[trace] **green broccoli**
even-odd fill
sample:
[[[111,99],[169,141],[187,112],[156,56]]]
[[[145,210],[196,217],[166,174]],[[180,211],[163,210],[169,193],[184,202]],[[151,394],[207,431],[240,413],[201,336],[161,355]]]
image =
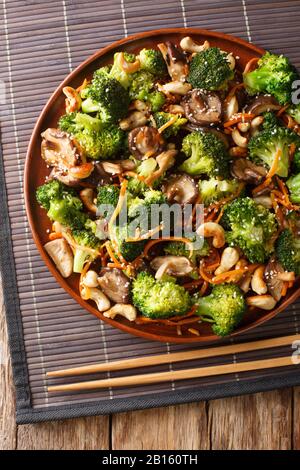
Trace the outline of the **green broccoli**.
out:
[[[117,205],[119,198],[120,191],[119,187],[109,184],[98,187],[97,194],[97,201],[98,215],[106,218],[112,215],[112,212]],[[101,210],[101,206],[103,206],[103,210]],[[108,206],[111,207],[110,211]]]
[[[200,316],[202,321],[213,322],[212,326],[213,332],[219,336],[225,336],[231,334],[241,321],[246,310],[246,303],[241,289],[236,284],[221,284],[213,287],[211,294],[204,297],[199,297],[196,293],[192,302],[197,306],[196,314]]]
[[[286,111],[299,125],[300,123],[300,104],[296,105],[291,105]]]
[[[294,155],[293,164],[292,162],[294,172],[299,173],[300,171],[300,149],[297,149]]]
[[[201,198],[201,202],[206,206],[221,199],[235,194],[239,187],[239,181],[234,179],[230,180],[223,180],[215,178],[211,178],[208,180],[200,180],[198,184]]]
[[[244,83],[249,94],[254,95],[258,93],[268,93],[274,96],[281,105],[285,105],[291,101],[291,97],[292,83],[297,77],[294,67],[290,63],[288,59],[282,55],[278,55],[267,52],[258,60],[258,67],[254,70],[244,74],[243,77]]]
[[[179,169],[193,176],[204,174],[211,176],[221,176],[226,177],[228,174],[228,161],[229,163],[227,152],[223,143],[219,138],[212,133],[206,132],[195,131],[185,136],[182,142],[182,151],[189,158],[183,162]]]
[[[117,126],[112,124],[105,128],[104,128],[99,132],[86,130],[78,131],[75,135],[77,140],[86,153],[87,157],[97,160],[100,159],[113,159],[117,157],[123,149],[124,145],[124,139],[125,133]]]
[[[142,241],[131,242],[125,241],[133,235],[127,225],[121,225],[123,226],[116,225],[118,226],[113,226],[113,230],[118,247],[120,253],[126,261],[131,262],[136,258],[142,253],[145,246],[146,241],[142,240]]]
[[[155,82],[155,77],[151,73],[144,70],[140,70],[135,72],[131,75],[132,79],[130,86],[128,90],[129,94],[131,100],[136,100],[147,101],[152,89],[153,89]]]
[[[87,113],[98,112],[100,119],[103,123],[116,123],[121,119],[127,115],[130,99],[128,93],[122,85],[115,79],[109,76],[100,75],[95,72],[91,83],[88,89],[88,98],[82,102],[82,110]]]
[[[231,71],[230,65],[227,59],[227,54],[216,47],[211,47],[196,54],[191,61],[189,74],[187,79],[193,88],[198,88],[212,91],[226,88],[228,81],[232,79],[234,75],[233,69]]]
[[[162,135],[167,139],[172,136],[176,136],[180,130],[182,126],[186,124],[187,123],[187,119],[178,115],[170,114],[172,113],[161,112],[157,112],[153,115],[157,128],[159,128],[169,121],[173,118],[176,117],[176,121],[162,132]]]
[[[273,249],[273,238],[277,229],[276,216],[263,206],[258,204],[252,199],[248,197],[245,197],[236,199],[225,206],[221,223],[226,231],[226,237],[227,243],[231,246],[239,246],[251,263],[264,263]]]
[[[262,125],[263,129],[268,129],[273,128],[279,125],[278,120],[276,116],[273,112],[267,112],[263,113],[263,115],[264,120]]]
[[[180,256],[184,256],[189,258],[190,252],[189,248],[187,246],[184,242],[176,241],[170,241],[164,248],[164,252],[169,255]],[[202,247],[197,249],[194,249],[192,254],[191,261],[195,264],[198,258],[201,258],[209,255],[210,251],[210,247],[208,241],[204,238]]]
[[[58,122],[58,127],[63,131],[75,135],[79,131],[86,129],[92,131],[99,132],[103,126],[100,120],[91,116],[90,115],[78,112],[75,112],[61,116]]]
[[[248,146],[250,159],[255,163],[264,165],[270,169],[274,161],[274,159],[278,151],[281,151],[278,166],[276,173],[278,176],[287,177],[289,172],[289,153],[290,145],[295,144],[298,148],[300,145],[300,137],[291,130],[284,127],[275,126],[275,127],[265,129],[253,136],[250,140]]]
[[[68,227],[76,229],[82,229],[85,225],[87,218],[87,214],[83,212],[83,206],[81,200],[77,197],[69,195],[64,197],[61,199],[55,199],[51,200],[49,209],[47,213],[48,217],[53,221],[59,222],[61,224]]]
[[[134,196],[140,196],[144,194],[149,188],[145,183],[137,178],[133,177],[132,177],[128,179],[127,191],[130,193]]]
[[[151,91],[147,96],[147,103],[150,105],[151,109],[152,112],[156,112],[160,110],[163,106],[165,103],[165,95],[162,93],[158,91]]]
[[[299,204],[300,202],[300,173],[296,175],[290,177],[286,183],[288,188],[290,192],[290,200],[294,203]]]
[[[98,251],[102,242],[90,230],[82,229],[84,230],[73,230],[72,235],[77,245],[78,245],[75,249],[73,267],[73,271],[76,273],[81,273],[83,269],[84,265],[86,261],[92,261],[96,259],[99,253]]]
[[[282,265],[284,269],[291,272],[295,272],[296,276],[300,275],[300,237],[293,234],[293,233],[290,229],[286,229],[281,232],[279,237],[276,242],[276,251],[277,257],[279,261]]]
[[[122,52],[118,52],[114,54],[114,61],[112,67],[110,71],[110,76],[115,79],[126,89],[128,89],[132,81],[132,74],[128,73],[124,71],[121,65],[122,54],[126,62],[131,63],[135,62],[136,58],[134,54],[126,53],[128,52],[120,53]]]
[[[144,315],[150,318],[167,318],[176,315],[184,315],[189,309],[191,305],[191,299],[188,292],[181,286],[168,280],[157,280],[150,274],[146,272],[140,272],[133,282],[132,295],[133,303],[140,311]]]
[[[148,231],[151,227],[151,215],[152,205],[159,205],[163,204],[167,202],[166,196],[161,191],[148,188],[142,195],[134,197],[130,197],[130,193],[127,201],[128,205],[128,217],[131,219],[135,219],[138,215],[144,223],[142,228]]]
[[[72,196],[76,196],[76,193],[74,189],[69,187],[65,185],[59,181],[54,179],[38,187],[36,191],[36,197],[39,205],[48,211],[50,208],[50,203],[54,200],[58,200]]]
[[[151,73],[156,77],[160,78],[166,76],[167,72],[166,64],[162,55],[160,51],[152,49],[145,49],[145,48],[140,51],[139,56],[140,63],[141,69],[145,70]]]

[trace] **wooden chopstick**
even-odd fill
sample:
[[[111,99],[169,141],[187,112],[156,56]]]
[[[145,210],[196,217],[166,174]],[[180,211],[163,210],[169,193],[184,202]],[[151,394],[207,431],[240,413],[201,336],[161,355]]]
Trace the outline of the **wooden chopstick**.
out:
[[[293,365],[292,359],[291,355],[284,357],[267,359],[230,364],[213,366],[182,370],[145,374],[91,381],[61,385],[51,386],[47,387],[49,392],[76,391],[91,390],[112,387],[119,387],[139,385],[145,385],[160,382],[181,380],[219,375],[235,373],[247,371],[264,369],[281,367]]]
[[[300,334],[282,337],[224,346],[220,346],[211,348],[179,352],[174,353],[148,356],[110,362],[109,363],[95,364],[84,366],[66,369],[47,372],[47,377],[60,377],[80,375],[107,371],[122,370],[133,368],[144,367],[163,364],[172,362],[172,363],[204,358],[221,356],[229,354],[233,354],[288,345],[293,343],[293,341],[300,340]]]

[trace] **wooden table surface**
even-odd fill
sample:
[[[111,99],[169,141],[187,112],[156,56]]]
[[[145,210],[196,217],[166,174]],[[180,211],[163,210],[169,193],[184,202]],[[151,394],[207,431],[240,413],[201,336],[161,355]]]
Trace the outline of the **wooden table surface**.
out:
[[[74,419],[65,421],[16,426],[15,421],[15,412],[14,391],[8,347],[3,303],[1,296],[0,333],[0,363],[1,367],[0,380],[0,450],[25,449],[47,449],[128,450],[132,449],[159,450],[258,449],[300,449],[300,387],[240,397],[161,408],[150,410],[124,413],[107,416]]]

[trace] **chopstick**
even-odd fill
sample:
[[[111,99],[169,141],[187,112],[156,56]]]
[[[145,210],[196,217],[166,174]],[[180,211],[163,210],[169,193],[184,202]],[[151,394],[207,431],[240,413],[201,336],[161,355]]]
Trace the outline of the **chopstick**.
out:
[[[282,337],[224,346],[220,346],[211,348],[187,351],[166,354],[146,356],[130,359],[114,361],[107,363],[95,364],[60,370],[52,371],[46,373],[46,377],[63,377],[109,371],[120,370],[164,364],[205,358],[221,356],[229,354],[233,354],[288,345],[293,343],[293,341],[300,340],[300,334]]]
[[[235,373],[247,371],[274,368],[293,365],[291,355],[283,357],[259,360],[230,364],[213,366],[182,370],[145,374],[91,381],[61,385],[51,386],[47,387],[49,392],[75,391],[92,390],[110,387],[118,387],[153,384],[153,383],[171,381],[181,380]]]

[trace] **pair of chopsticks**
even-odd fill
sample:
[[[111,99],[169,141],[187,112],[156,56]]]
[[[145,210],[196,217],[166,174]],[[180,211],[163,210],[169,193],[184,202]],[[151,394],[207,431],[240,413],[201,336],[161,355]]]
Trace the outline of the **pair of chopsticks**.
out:
[[[116,387],[151,384],[159,382],[172,381],[228,374],[256,370],[288,366],[295,365],[292,360],[292,351],[289,356],[221,365],[208,366],[181,370],[134,375],[75,383],[51,386],[47,387],[49,392],[75,391],[90,390],[111,387]],[[101,372],[122,370],[142,367],[153,366],[170,363],[221,356],[278,347],[282,346],[291,345],[296,341],[300,341],[300,335],[291,335],[283,337],[218,347],[150,356],[115,361],[108,363],[97,364],[67,369],[48,372],[46,377],[63,377],[97,373]]]

